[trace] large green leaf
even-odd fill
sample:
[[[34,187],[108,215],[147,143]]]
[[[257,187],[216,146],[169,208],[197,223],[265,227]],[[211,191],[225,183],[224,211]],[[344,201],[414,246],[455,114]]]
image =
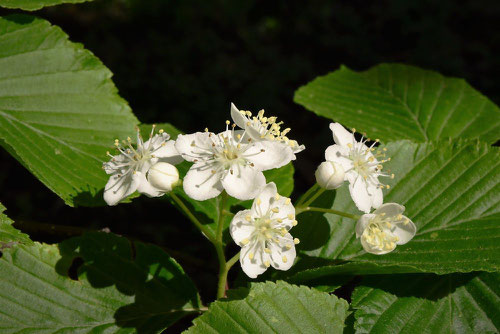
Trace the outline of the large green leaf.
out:
[[[13,222],[8,216],[3,213],[7,209],[0,202],[0,250],[4,246],[12,246],[12,243],[21,243],[25,244],[32,245],[33,243],[29,237],[29,236],[23,233],[12,226]]]
[[[250,289],[239,289],[229,293],[229,299],[217,301],[211,304],[208,311],[193,321],[194,325],[186,333],[321,333],[341,333],[343,328],[348,306],[347,302],[332,295],[302,286],[294,286],[281,281],[275,283],[253,283]]]
[[[93,55],[79,44],[71,43],[66,34],[46,21],[28,16],[11,16],[0,19],[0,140],[0,144],[9,146],[8,151],[15,151],[15,157],[48,187],[60,196],[68,205],[83,204],[104,204],[101,192],[108,178],[102,170],[102,161],[107,160],[106,151],[111,148],[115,138],[125,138],[133,132],[134,125],[138,122],[125,101],[118,96],[116,88],[111,80],[112,73]]]
[[[112,332],[129,333],[152,333],[159,332],[186,314],[197,312],[200,306],[199,298],[193,284],[178,264],[158,247],[139,243],[131,244],[127,239],[106,233],[92,233],[63,242],[58,246],[37,243],[31,247],[17,245],[5,250],[0,261],[0,332],[5,333],[90,333]]]
[[[299,225],[294,229],[294,236],[298,236],[302,241],[298,248],[303,254],[313,257],[304,259],[294,270],[301,271],[302,278],[309,279],[334,273],[427,272],[443,273],[478,271],[500,271],[500,259],[498,255],[500,247],[500,167],[500,150],[478,142],[445,142],[417,144],[406,141],[387,144],[387,151],[392,160],[385,165],[395,173],[395,179],[388,181],[391,188],[385,192],[384,203],[395,202],[406,206],[405,214],[417,225],[417,234],[410,242],[385,255],[366,254],[354,233],[355,221],[334,215],[308,212],[298,216]],[[333,205],[333,192],[326,192],[314,205],[328,207],[347,212],[358,213],[349,195],[346,184],[337,191]]]
[[[461,79],[447,78],[435,72],[424,70],[411,66],[395,64],[382,64],[363,72],[356,72],[344,67],[327,75],[316,79],[296,91],[295,101],[317,114],[366,132],[373,138],[380,138],[383,142],[407,139],[419,142],[449,138],[477,138],[490,143],[499,139],[500,129],[500,109],[493,103]]]
[[[2,0],[0,3],[0,7],[28,10],[28,11],[32,11],[40,9],[44,7],[57,5],[65,3],[80,3],[88,1],[93,1],[91,0]]]
[[[373,277],[364,279],[361,286],[356,288],[352,297],[352,305],[355,310],[355,333],[498,333],[500,329],[500,277],[498,273],[473,274],[457,274],[441,276],[431,275],[397,275]]]

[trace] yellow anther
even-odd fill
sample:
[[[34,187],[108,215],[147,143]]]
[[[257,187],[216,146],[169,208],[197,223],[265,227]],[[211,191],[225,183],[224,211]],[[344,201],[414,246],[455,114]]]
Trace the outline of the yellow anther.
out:
[[[284,236],[289,232],[284,228],[282,228],[281,231],[282,236]]]
[[[250,222],[251,220],[251,216],[250,215],[246,215],[245,217],[245,221],[246,220]]]
[[[277,192],[275,195],[275,200],[279,200],[280,198],[280,196]]]
[[[384,212],[380,214],[382,217],[386,215],[386,213]]]
[[[354,146],[350,143],[349,143],[346,145],[350,148],[351,148]]]
[[[241,135],[240,134],[236,134],[238,135],[236,136],[238,140],[241,139]]]
[[[270,219],[266,219],[263,221],[267,224],[270,224],[271,222],[271,220]]]
[[[380,139],[376,138],[378,139],[375,139],[375,142],[378,142],[376,143],[380,142]]]
[[[227,124],[225,125],[227,125],[231,124],[230,123],[229,119],[228,121],[227,119],[225,123]]]
[[[355,128],[352,128],[352,131],[353,133],[357,131],[356,130]]]
[[[249,243],[249,239],[243,239],[241,242],[242,245],[247,245]]]
[[[293,220],[292,223],[293,226],[297,226],[298,222],[297,220]]]
[[[386,185],[386,189],[390,189],[390,185]]]
[[[392,226],[391,223],[387,222],[385,224],[386,227],[390,228]]]
[[[384,146],[383,151],[387,151],[387,147],[386,149]]]
[[[395,175],[396,174],[391,174],[391,179],[394,179]]]
[[[248,256],[249,259],[252,260],[253,260],[254,256],[254,253],[250,252]]]
[[[287,263],[288,260],[286,256],[283,256],[282,259],[283,263]]]
[[[408,218],[404,221],[404,223],[402,224],[407,225],[408,225],[410,221]]]
[[[374,157],[372,156],[371,155],[368,159],[369,162],[373,162],[374,161]]]
[[[278,213],[279,212],[279,208],[277,207],[270,209],[273,211],[271,212]]]
[[[286,247],[289,251],[292,247],[292,245],[291,244],[286,244],[285,248]]]
[[[288,219],[294,219],[294,214],[288,214],[287,218],[288,216]]]
[[[291,199],[289,198],[288,197],[285,201],[285,204],[288,205],[291,203]]]
[[[300,242],[301,241],[297,238],[294,238],[294,244],[299,244]]]
[[[217,172],[215,170],[211,170],[211,173],[214,174]]]
[[[130,142],[131,142],[131,138],[129,137],[127,137],[127,141]]]
[[[258,198],[256,200],[256,204],[259,205],[260,205],[262,201],[260,200],[262,199]]]
[[[280,218],[278,218],[276,219],[278,223],[282,223],[284,221]]]
[[[272,239],[272,237],[271,233],[267,232],[266,231],[265,235],[267,239]]]
[[[263,226],[260,228],[262,232],[265,232],[267,229],[267,227],[265,226]]]
[[[267,259],[264,263],[264,264],[266,267],[270,267],[270,263]]]
[[[208,128],[205,128],[204,131],[207,132],[208,132]]]
[[[264,248],[264,251],[269,254],[271,253],[271,250],[268,248]]]

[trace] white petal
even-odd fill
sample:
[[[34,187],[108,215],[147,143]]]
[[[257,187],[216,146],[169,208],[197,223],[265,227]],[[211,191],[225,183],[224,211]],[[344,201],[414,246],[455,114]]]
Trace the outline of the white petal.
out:
[[[243,271],[251,278],[255,278],[267,270],[267,268],[264,263],[269,260],[269,255],[262,250],[257,244],[248,244],[241,249],[240,258],[240,263]],[[250,257],[251,253],[253,256],[251,260]]]
[[[262,188],[261,192],[256,196],[251,209],[254,214],[255,212],[258,216],[265,215],[269,211],[271,204],[273,204],[275,200],[275,197],[277,193],[277,188],[274,182],[270,182]]]
[[[201,163],[195,163],[188,172],[184,178],[183,184],[183,188],[186,194],[193,199],[201,201],[216,197],[222,192],[223,188],[220,179],[220,173],[212,173],[212,166]]]
[[[334,144],[328,147],[325,152],[325,160],[335,162],[339,164],[343,167],[344,171],[347,171],[351,169],[353,165],[352,160],[345,157],[348,153],[348,149],[339,145]]]
[[[211,144],[210,135],[214,136],[215,135],[208,132],[197,132],[197,133],[185,135],[179,135],[175,143],[175,147],[185,160],[193,162],[194,161],[207,156]]]
[[[289,163],[294,157],[292,150],[288,145],[277,141],[266,141],[253,142],[251,149],[250,147],[244,154],[248,161],[254,164],[256,168],[262,171],[281,167]]]
[[[395,249],[396,245],[395,243],[393,248],[388,250],[386,249],[381,250],[378,248],[374,247],[367,243],[366,242],[362,236],[361,238],[361,244],[365,251],[369,253],[377,255],[381,255],[386,254],[393,251]]]
[[[111,176],[108,181],[104,189],[104,193],[103,195],[104,199],[108,205],[113,206],[117,204],[122,200],[131,194],[136,191],[140,181],[139,176],[141,173],[132,174],[134,173],[128,173],[127,175],[123,175],[120,177],[116,174]]]
[[[241,246],[243,240],[247,239],[249,240],[251,236],[255,229],[255,227],[253,223],[247,221],[245,218],[247,215],[251,215],[251,210],[242,210],[237,213],[233,218],[230,225],[230,233],[235,243]]]
[[[246,200],[255,198],[255,197],[265,185],[265,178],[262,172],[249,165],[243,165],[234,164],[229,170],[222,180],[222,184],[227,193],[231,196],[241,200]]]
[[[350,183],[349,186],[350,195],[358,209],[366,213],[369,213],[371,208],[372,203],[372,199],[370,195],[367,190],[367,185],[363,178],[360,176],[358,176],[354,183]]]
[[[137,190],[138,192],[146,195],[149,197],[155,197],[162,196],[165,192],[151,185],[147,180],[144,174],[142,173],[136,173],[138,174],[139,184]]]
[[[372,185],[368,187],[368,193],[370,194],[372,202],[371,206],[374,208],[379,208],[383,203],[383,192],[381,188],[377,186],[373,185]]]
[[[356,141],[352,133],[348,132],[343,126],[338,123],[330,123],[330,128],[332,132],[335,143],[340,145],[343,146],[347,146],[347,144],[352,144]]]
[[[249,121],[247,117],[241,113],[233,103],[231,103],[231,116],[233,121],[236,125],[242,129],[245,129],[246,127],[246,123]]]
[[[371,219],[376,216],[373,214],[363,214],[360,219],[357,221],[355,229],[356,231],[356,237],[359,238],[360,238],[369,223],[370,219]]]
[[[292,141],[294,142],[294,146],[290,146],[292,147],[292,152],[295,154],[300,152],[304,150],[305,149],[305,145],[301,144],[303,145],[298,145],[296,141]]]
[[[408,218],[404,216],[403,215],[403,220],[399,222],[395,223],[395,229],[391,232],[395,235],[400,239],[396,242],[399,245],[403,245],[409,241],[415,236],[416,232],[416,227],[414,223],[410,220],[405,224],[404,221]]]
[[[385,215],[389,217],[394,216],[396,216],[403,213],[405,209],[405,207],[399,204],[395,203],[385,203],[373,212],[374,214],[378,214],[385,213]]]
[[[153,152],[153,155],[158,158],[158,160],[162,162],[166,162],[172,164],[177,164],[183,161],[182,157],[175,147],[175,141],[171,140],[170,140],[165,143],[165,145],[161,146]]]
[[[282,270],[288,270],[293,265],[296,255],[295,245],[292,236],[288,232],[284,237],[280,238],[280,241],[279,245],[272,243],[270,248],[271,252],[271,264],[275,269]],[[290,247],[288,249],[287,245]]]

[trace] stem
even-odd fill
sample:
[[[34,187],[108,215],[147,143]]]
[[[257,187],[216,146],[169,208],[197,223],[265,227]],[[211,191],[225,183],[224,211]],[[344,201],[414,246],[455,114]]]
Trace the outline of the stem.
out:
[[[308,189],[300,198],[295,205],[297,207],[301,206],[304,201],[310,196],[310,194],[314,192],[320,186],[316,183]]]
[[[319,190],[306,201],[300,206],[305,207],[307,207],[312,203],[322,194],[327,190],[323,188],[320,188]]]
[[[186,215],[203,234],[213,243],[215,243],[215,241],[214,236],[213,236],[211,231],[206,228],[194,215],[190,210],[183,202],[179,197],[172,192],[169,193],[170,196],[176,203]]]
[[[228,270],[224,252],[223,244],[222,239],[224,220],[224,214],[223,214],[228,196],[226,192],[223,190],[219,203],[219,207],[218,211],[219,213],[216,237],[215,239],[214,246],[215,246],[219,262],[219,275],[217,291],[217,300],[225,296],[227,277]]]
[[[332,209],[323,208],[315,207],[304,207],[296,209],[296,213],[297,215],[303,212],[312,211],[328,213],[336,214],[337,215],[352,219],[357,220],[360,218],[358,215],[351,214],[336,210]]]

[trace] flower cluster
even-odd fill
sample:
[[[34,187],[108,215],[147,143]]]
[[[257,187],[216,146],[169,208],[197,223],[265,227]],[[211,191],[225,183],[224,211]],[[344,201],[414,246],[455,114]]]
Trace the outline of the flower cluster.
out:
[[[399,204],[393,203],[383,204],[383,190],[391,187],[380,182],[378,177],[389,177],[393,179],[394,175],[382,171],[384,163],[392,159],[386,157],[386,148],[379,150],[374,146],[380,141],[376,139],[369,147],[365,144],[371,140],[363,135],[360,141],[356,140],[353,133],[348,132],[340,123],[331,123],[330,126],[335,144],[328,147],[325,152],[325,161],[318,168],[316,172],[317,183],[324,189],[335,189],[341,186],[344,181],[348,181],[351,198],[359,210],[366,213],[359,220],[356,226],[356,236],[361,239],[362,247],[369,253],[380,255],[393,251],[397,245],[401,245],[409,241],[416,234],[416,227],[409,219],[402,215],[405,208]],[[371,214],[369,213],[372,208],[377,209]]]
[[[230,225],[230,233],[234,241],[241,247],[240,260],[242,269],[249,277],[254,278],[266,271],[269,266],[279,270],[287,270],[292,266],[296,256],[295,245],[300,242],[288,232],[297,224],[295,209],[290,199],[279,195],[275,182],[267,183],[263,171],[281,167],[296,159],[296,154],[304,150],[304,146],[289,138],[290,128],[282,128],[283,122],[279,122],[275,116],[266,117],[263,109],[254,115],[249,111],[240,110],[231,103],[231,116],[233,123],[226,121],[225,131],[214,133],[208,130],[179,136],[174,142],[162,129],[156,135],[154,125],[148,140],[144,142],[138,129],[135,147],[130,137],[124,142],[115,141],[116,155],[109,154],[111,160],[103,164],[103,168],[110,176],[104,191],[104,199],[110,205],[115,205],[136,191],[151,197],[162,196],[181,183],[178,171],[174,165],[184,160],[193,163],[182,182],[184,192],[192,199],[202,201],[217,197],[223,192],[239,200],[253,200],[252,208],[236,213]],[[318,185],[325,189],[337,189],[347,180],[352,199],[359,210],[366,213],[356,223],[356,235],[367,252],[381,255],[392,251],[397,246],[407,242],[416,234],[416,226],[403,214],[405,207],[395,203],[383,204],[383,188],[390,188],[379,181],[380,177],[395,177],[382,171],[383,163],[388,161],[385,148],[381,150],[376,147],[377,139],[369,147],[364,137],[359,141],[339,123],[331,123],[330,127],[335,144],[326,149],[324,162],[319,165],[315,174]],[[313,201],[321,192],[317,192],[309,202]]]

